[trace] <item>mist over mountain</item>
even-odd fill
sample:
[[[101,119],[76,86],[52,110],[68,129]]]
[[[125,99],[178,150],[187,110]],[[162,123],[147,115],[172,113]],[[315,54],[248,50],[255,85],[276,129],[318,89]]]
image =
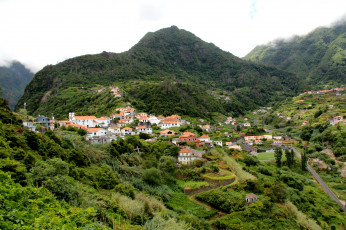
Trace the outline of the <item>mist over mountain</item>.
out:
[[[142,97],[142,92],[150,86],[153,92],[159,92],[153,88],[159,87],[159,83],[166,80],[170,80],[175,84],[195,84],[202,89],[192,91],[185,97],[189,102],[185,106],[201,104],[194,99],[196,94],[200,94],[200,98],[206,98],[207,90],[215,90],[224,96],[228,96],[231,100],[222,102],[215,99],[216,104],[223,104],[221,111],[228,112],[243,111],[281,99],[298,91],[302,86],[297,77],[293,74],[259,64],[252,64],[220,49],[211,43],[207,43],[189,32],[173,26],[155,32],[148,33],[135,45],[128,51],[119,54],[107,52],[95,55],[88,55],[72,58],[56,65],[47,66],[37,73],[32,81],[27,87],[17,106],[17,110],[25,102],[30,113],[36,114],[53,112],[57,115],[65,114],[70,110],[87,106],[77,102],[73,105],[66,105],[79,97],[74,93],[73,98],[61,98],[58,93],[71,87],[77,87],[81,92],[98,85],[107,86],[117,84],[122,84],[130,92],[135,88],[137,93],[131,93],[127,93],[127,98],[139,104],[145,103],[144,110],[154,112],[160,112],[170,104],[171,112],[188,113],[188,108],[181,109],[180,104],[176,100],[178,91],[171,91],[171,94],[165,96],[162,104],[153,104]],[[218,106],[211,106],[215,109],[205,109],[206,114],[219,111]],[[96,97],[91,97],[87,102],[92,104]],[[127,84],[134,81],[134,85]],[[111,103],[108,107],[112,107]]]
[[[244,59],[259,63],[277,67],[278,68],[295,73],[304,79],[306,79],[311,86],[335,85],[346,84],[346,21],[342,21],[329,28],[322,27],[318,28],[304,36],[296,36],[288,40],[277,40],[264,45],[258,46],[251,51]]]
[[[7,66],[0,66],[0,86],[2,89],[3,94],[1,95],[8,101],[9,107],[13,110],[19,99],[23,94],[24,90],[27,85],[33,78],[34,74],[31,70],[26,67],[21,63],[17,61],[13,61]]]

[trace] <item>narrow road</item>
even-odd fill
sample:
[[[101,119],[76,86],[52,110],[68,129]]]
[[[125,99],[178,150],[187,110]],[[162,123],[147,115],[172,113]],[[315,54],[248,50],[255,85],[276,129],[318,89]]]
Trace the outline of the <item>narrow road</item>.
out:
[[[344,212],[346,212],[346,208],[340,201],[337,197],[329,188],[324,182],[322,179],[309,164],[307,164],[307,168],[313,175],[318,182],[328,194],[329,196],[339,204],[340,204]],[[301,159],[301,154],[295,149],[297,148],[292,147],[292,148],[295,152],[297,156]]]

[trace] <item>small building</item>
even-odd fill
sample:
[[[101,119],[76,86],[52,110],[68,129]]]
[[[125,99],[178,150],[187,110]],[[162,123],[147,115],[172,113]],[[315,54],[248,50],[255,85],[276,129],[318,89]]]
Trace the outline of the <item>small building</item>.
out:
[[[273,145],[277,146],[281,146],[282,145],[282,141],[273,141]]]
[[[243,127],[251,127],[251,124],[249,122],[245,122],[244,124],[243,122]]]
[[[262,140],[255,140],[255,144],[257,145],[261,145],[262,144]]]
[[[203,134],[203,135],[199,137],[199,140],[202,142],[210,142],[210,137],[207,135]]]
[[[147,128],[146,126],[137,126],[136,129],[137,132],[140,133],[152,134],[152,128],[150,127]]]
[[[120,127],[118,126],[112,126],[108,128],[108,132],[111,133],[116,134],[120,134],[121,132]]]
[[[253,194],[255,193],[251,193],[247,195],[246,196],[245,198],[247,203],[250,204],[258,200],[257,195]]]
[[[221,141],[214,141],[215,144],[221,146],[223,146],[223,142]]]
[[[36,124],[39,124],[47,128],[51,127],[50,126],[50,119],[47,117],[39,115],[36,119],[35,117]]]
[[[201,146],[201,143],[198,137],[195,136],[195,134],[188,132],[186,132],[178,138],[180,138],[180,141],[188,143],[196,143],[197,146]]]
[[[87,131],[87,136],[91,137],[92,136],[104,136],[108,133],[107,132],[105,129],[101,128],[89,128]]]
[[[25,128],[26,128],[30,130],[31,131],[35,131],[36,130],[36,126],[33,125],[33,122],[23,122],[24,129]]]
[[[202,159],[202,151],[193,150],[191,149],[185,148],[180,151],[179,152],[178,158],[178,162],[182,164],[187,165],[191,164],[194,160]]]
[[[175,134],[175,132],[173,130],[165,129],[167,130],[160,131],[160,136],[167,137],[176,135]]]
[[[245,144],[252,146],[253,145],[253,141],[252,140],[248,140],[244,142],[246,143]]]
[[[121,130],[121,134],[124,136],[127,135],[131,135],[132,131],[133,131],[132,128],[128,127],[126,127]]]

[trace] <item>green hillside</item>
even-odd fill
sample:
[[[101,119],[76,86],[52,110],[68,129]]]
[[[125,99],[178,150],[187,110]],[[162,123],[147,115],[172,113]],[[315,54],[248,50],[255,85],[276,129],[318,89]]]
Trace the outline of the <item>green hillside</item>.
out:
[[[304,86],[295,75],[274,68],[256,64],[252,64],[242,60],[227,52],[221,50],[214,45],[203,41],[191,33],[173,26],[146,35],[133,47],[129,51],[119,54],[104,52],[97,55],[87,55],[70,59],[56,65],[47,66],[37,73],[26,89],[16,108],[20,108],[25,101],[30,114],[36,114],[43,113],[48,114],[53,113],[57,116],[67,116],[58,111],[60,106],[53,108],[47,108],[56,104],[56,97],[69,87],[76,87],[87,90],[98,85],[100,86],[121,85],[127,89],[127,100],[132,101],[136,100],[138,104],[145,103],[140,108],[146,111],[158,112],[162,111],[170,105],[179,105],[173,107],[169,106],[170,112],[184,114],[191,110],[199,109],[204,106],[203,111],[210,113],[215,111],[240,113],[285,97],[301,90]],[[162,97],[158,92],[168,88],[160,83],[167,80],[175,82],[171,86],[182,86],[185,90],[168,90],[171,94],[164,94],[162,100],[166,105],[155,110],[151,109],[153,101],[143,97],[145,93],[158,96],[154,99]],[[228,95],[232,100],[227,104],[212,98],[205,93],[210,89],[218,91],[221,95]],[[71,100],[76,100],[66,94],[66,110],[79,112],[79,107],[67,106]],[[181,106],[177,102],[183,95],[187,96],[193,108],[188,108],[189,104],[183,102]],[[211,100],[211,104],[220,104],[216,106],[200,105],[202,99],[207,101]],[[88,102],[92,104],[99,103],[91,97]],[[131,88],[126,84],[133,82]],[[110,108],[116,104],[108,104]],[[198,88],[192,90],[197,84]],[[73,97],[82,96],[77,94]]]
[[[8,66],[0,66],[0,86],[3,92],[2,96],[8,101],[9,107],[13,110],[18,101],[23,94],[24,90],[27,85],[32,79],[34,75],[29,69],[19,62],[14,61]]]
[[[277,40],[265,45],[257,46],[248,54],[243,59],[248,60],[258,63],[270,65],[296,74],[309,82],[312,87],[320,87],[325,85],[334,86],[346,83],[346,21],[329,28],[321,27],[304,36],[296,36],[288,40]]]
[[[175,161],[179,148],[167,141],[147,142],[133,135],[104,145],[91,145],[72,128],[63,133],[63,129],[41,133],[32,132],[24,129],[1,97],[0,99],[0,229],[135,229],[139,230],[164,229],[194,229],[198,230],[221,229],[339,229],[343,229],[346,225],[345,215],[338,205],[325,194],[308,173],[301,171],[299,162],[295,160],[289,168],[284,161],[281,169],[271,162],[260,162],[254,157],[243,151],[230,150],[226,147],[216,147],[203,154],[203,160],[189,166],[176,167]],[[202,188],[214,180],[222,181],[233,177],[232,183],[192,195],[187,195],[182,191],[187,187]],[[252,204],[246,204],[244,197],[250,193],[255,193],[260,199]],[[223,130],[209,133],[211,137],[222,135]],[[188,131],[197,132],[192,126],[185,126]]]

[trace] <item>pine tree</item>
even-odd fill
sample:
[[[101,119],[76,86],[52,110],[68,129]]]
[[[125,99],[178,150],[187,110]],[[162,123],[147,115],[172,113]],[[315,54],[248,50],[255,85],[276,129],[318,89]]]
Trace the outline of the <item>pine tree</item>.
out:
[[[305,148],[303,155],[302,153],[301,162],[301,168],[303,171],[307,171],[307,159],[308,159],[307,155],[306,151],[307,152]]]
[[[283,152],[282,152],[281,148],[276,148],[275,150],[275,154],[274,154],[275,156],[277,167],[279,167],[280,169],[281,165],[281,161]]]

